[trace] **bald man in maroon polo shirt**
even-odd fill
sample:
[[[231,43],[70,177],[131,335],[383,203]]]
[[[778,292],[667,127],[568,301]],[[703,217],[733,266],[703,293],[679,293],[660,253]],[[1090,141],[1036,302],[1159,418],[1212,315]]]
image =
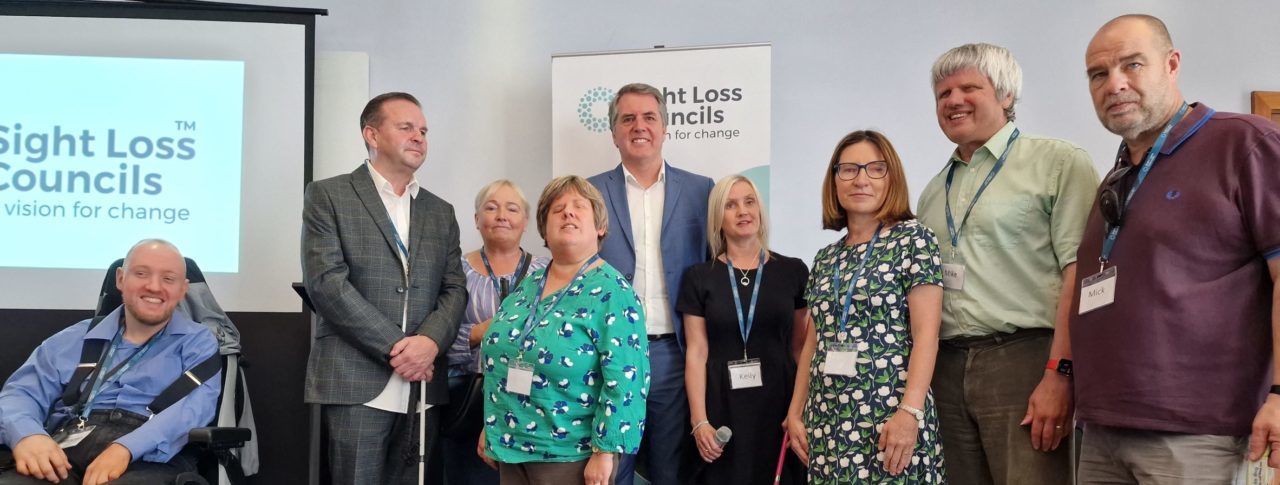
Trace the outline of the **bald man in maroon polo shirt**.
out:
[[[1260,458],[1267,447],[1275,449],[1269,465],[1280,466],[1280,402],[1272,357],[1280,330],[1280,294],[1275,283],[1280,270],[1280,127],[1261,117],[1216,111],[1202,103],[1186,103],[1177,86],[1182,60],[1161,20],[1146,15],[1127,15],[1108,22],[1096,33],[1085,52],[1088,81],[1098,118],[1108,130],[1123,137],[1115,167],[1101,185],[1078,252],[1080,278],[1071,325],[1078,419],[1085,424],[1079,472],[1080,483],[1163,483],[1230,484],[1242,460]]]

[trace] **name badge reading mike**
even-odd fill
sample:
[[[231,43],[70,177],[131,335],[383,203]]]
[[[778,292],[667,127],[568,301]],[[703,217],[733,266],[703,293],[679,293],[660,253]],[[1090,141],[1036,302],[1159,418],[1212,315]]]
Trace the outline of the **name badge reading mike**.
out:
[[[506,387],[507,391],[524,396],[530,395],[532,386],[533,374],[533,365],[517,360],[512,362],[508,370]]]
[[[828,345],[826,357],[824,373],[827,375],[852,376],[856,376],[857,346],[850,343],[833,343]]]
[[[731,382],[731,389],[740,389],[762,387],[763,385],[760,359],[744,359],[727,363]]]
[[[963,290],[965,275],[965,266],[962,264],[948,263],[942,263],[943,279],[943,283],[944,289],[961,291]]]
[[[1096,274],[1083,278],[1079,308],[1079,314],[1084,314],[1101,307],[1114,303],[1117,274],[1117,266],[1112,266]]]

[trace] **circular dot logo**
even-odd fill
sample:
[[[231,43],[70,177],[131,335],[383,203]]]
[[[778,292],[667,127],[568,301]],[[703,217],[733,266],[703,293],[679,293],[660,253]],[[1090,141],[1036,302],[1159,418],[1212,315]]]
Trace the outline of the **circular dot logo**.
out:
[[[578,108],[579,120],[585,128],[593,132],[602,133],[609,131],[610,127],[607,116],[608,107],[615,95],[614,91],[601,87],[596,87],[589,90],[580,98]],[[601,110],[607,115],[601,116],[595,116],[595,110],[597,104],[601,105]]]

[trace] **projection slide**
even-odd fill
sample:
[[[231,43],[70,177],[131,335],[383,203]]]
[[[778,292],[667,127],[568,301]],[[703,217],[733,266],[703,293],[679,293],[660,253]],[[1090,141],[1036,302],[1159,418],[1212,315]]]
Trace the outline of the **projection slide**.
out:
[[[239,61],[156,59],[0,54],[0,72],[8,73],[0,87],[0,203],[0,266],[15,267],[96,269],[120,255],[120,249],[149,234],[167,234],[185,250],[203,254],[202,269],[217,272],[239,271],[240,190],[245,66]]]

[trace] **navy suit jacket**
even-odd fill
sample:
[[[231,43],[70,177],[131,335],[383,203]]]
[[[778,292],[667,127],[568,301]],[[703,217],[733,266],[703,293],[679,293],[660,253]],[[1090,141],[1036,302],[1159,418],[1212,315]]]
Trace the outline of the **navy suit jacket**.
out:
[[[666,173],[663,215],[661,226],[661,250],[664,272],[675,330],[682,347],[684,342],[683,323],[680,314],[674,310],[683,274],[688,267],[707,260],[709,251],[706,235],[708,198],[714,183],[710,178],[672,167],[664,161]],[[636,261],[634,240],[627,196],[624,170],[620,164],[613,169],[589,178],[590,182],[602,192],[610,221],[608,233],[603,242],[600,255],[626,277],[628,281],[633,281]]]

